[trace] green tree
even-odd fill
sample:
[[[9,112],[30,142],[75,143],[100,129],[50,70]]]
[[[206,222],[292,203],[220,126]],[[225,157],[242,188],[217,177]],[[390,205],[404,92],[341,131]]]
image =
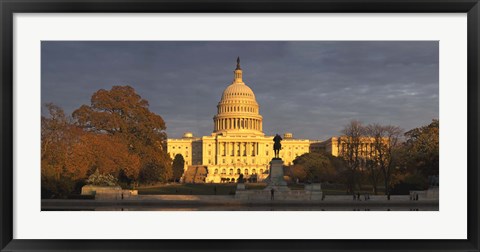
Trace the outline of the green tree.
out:
[[[185,161],[182,155],[180,154],[176,154],[174,158],[172,166],[173,168],[173,177],[174,181],[178,181],[182,176],[184,171],[184,167]]]
[[[307,172],[305,171],[305,167],[302,165],[296,164],[298,165],[293,165],[289,167],[288,171],[290,176],[293,180],[294,181],[298,181],[296,180],[303,182],[306,180],[307,176]]]
[[[312,182],[331,181],[335,177],[336,171],[331,159],[324,153],[318,153],[313,152],[309,153],[306,153],[296,158],[293,162],[294,163],[293,170],[294,168],[293,174],[299,176],[300,181],[303,176],[303,172],[305,175],[305,179]]]
[[[406,154],[405,166],[408,168],[410,173],[421,173],[426,177],[430,175],[439,175],[439,120],[435,119],[430,124],[417,128],[415,128],[405,133],[406,140],[405,144]]]
[[[149,183],[158,181],[165,182],[172,177],[171,159],[166,152],[166,141],[167,137],[165,132],[166,126],[162,117],[150,111],[148,102],[136,93],[132,87],[128,86],[114,86],[109,90],[100,89],[91,96],[91,104],[82,106],[73,112],[73,117],[77,125],[88,132],[93,132],[97,134],[106,134],[114,136],[122,140],[128,147],[129,151],[138,155],[141,163],[140,174],[139,178],[141,182]]]

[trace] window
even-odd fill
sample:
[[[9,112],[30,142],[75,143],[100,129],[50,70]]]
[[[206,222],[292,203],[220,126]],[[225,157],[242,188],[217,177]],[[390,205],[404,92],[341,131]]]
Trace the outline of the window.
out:
[[[218,169],[215,169],[214,172],[214,174],[218,174]]]
[[[233,175],[233,169],[229,169],[229,175]]]
[[[237,173],[235,174],[240,174],[241,172],[241,170],[239,169],[237,169]]]
[[[245,175],[248,175],[249,173],[248,169],[245,169],[244,172]]]

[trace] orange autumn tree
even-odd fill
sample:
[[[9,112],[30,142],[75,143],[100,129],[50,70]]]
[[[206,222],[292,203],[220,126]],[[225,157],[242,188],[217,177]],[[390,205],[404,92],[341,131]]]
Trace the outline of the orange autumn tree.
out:
[[[79,141],[72,147],[72,152],[67,161],[67,167],[70,167],[69,171],[72,172],[72,177],[75,179],[84,179],[93,173],[98,170],[99,174],[110,174],[117,178],[124,176],[131,180],[138,180],[140,165],[140,161],[139,156],[128,151],[128,147],[121,141],[115,137],[103,134],[86,133],[80,137]]]
[[[72,172],[71,168],[67,164],[68,160],[73,152],[72,148],[79,140],[82,130],[72,125],[69,119],[61,108],[51,103],[47,103],[44,107],[47,110],[41,118],[41,180],[42,198],[60,197],[64,197],[74,191],[76,182],[72,175],[76,172]]]
[[[87,132],[114,137],[119,144],[121,143],[128,149],[128,153],[138,155],[140,162],[138,171],[133,167],[128,167],[130,174],[136,174],[139,181],[144,183],[157,182],[157,181],[164,182],[171,178],[172,174],[171,160],[166,151],[166,141],[167,137],[165,131],[166,127],[163,118],[150,111],[148,102],[136,93],[132,87],[128,86],[113,86],[111,90],[100,89],[92,95],[90,106],[84,105],[72,113],[76,124]]]
[[[133,181],[137,180],[140,173],[140,156],[130,152],[127,145],[120,139],[107,134],[99,134],[85,131],[81,128],[74,125],[61,108],[53,104],[49,103],[44,106],[49,111],[41,119],[41,176],[42,198],[63,198],[71,194],[79,193],[80,188],[84,185],[89,175],[98,170],[101,174],[110,174],[118,178],[125,178]]]

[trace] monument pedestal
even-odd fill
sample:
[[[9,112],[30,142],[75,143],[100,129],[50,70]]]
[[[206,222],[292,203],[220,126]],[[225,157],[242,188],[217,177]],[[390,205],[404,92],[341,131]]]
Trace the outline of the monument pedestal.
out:
[[[308,184],[307,186],[306,184],[304,189],[306,194],[309,195],[311,201],[312,200],[323,200],[323,192],[321,188],[321,184],[319,183],[315,183],[313,184]]]
[[[276,191],[289,191],[291,190],[287,187],[287,183],[284,179],[283,160],[279,158],[274,158],[270,163],[270,168],[269,177],[267,180],[267,187],[263,190],[268,190],[269,192],[272,188]]]
[[[320,184],[315,184],[307,185],[304,190],[290,190],[287,185],[287,183],[284,179],[283,160],[274,157],[270,163],[270,168],[269,177],[264,181],[267,183],[267,187],[262,190],[245,190],[244,185],[240,183],[237,186],[235,198],[240,200],[256,202],[266,202],[274,200],[277,201],[295,201],[300,202],[315,201],[319,201],[323,199],[323,195]],[[274,198],[271,197],[271,190],[274,189]]]

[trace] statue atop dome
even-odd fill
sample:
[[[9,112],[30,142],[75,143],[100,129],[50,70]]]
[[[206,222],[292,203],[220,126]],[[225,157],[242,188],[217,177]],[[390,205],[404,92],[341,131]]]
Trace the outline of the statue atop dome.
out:
[[[235,70],[241,70],[240,64],[240,60],[238,56],[237,59],[237,65]]]
[[[244,84],[242,78],[242,72],[243,72],[240,66],[240,60],[238,56],[237,59],[237,64],[236,68],[234,72],[234,83],[240,84]]]

